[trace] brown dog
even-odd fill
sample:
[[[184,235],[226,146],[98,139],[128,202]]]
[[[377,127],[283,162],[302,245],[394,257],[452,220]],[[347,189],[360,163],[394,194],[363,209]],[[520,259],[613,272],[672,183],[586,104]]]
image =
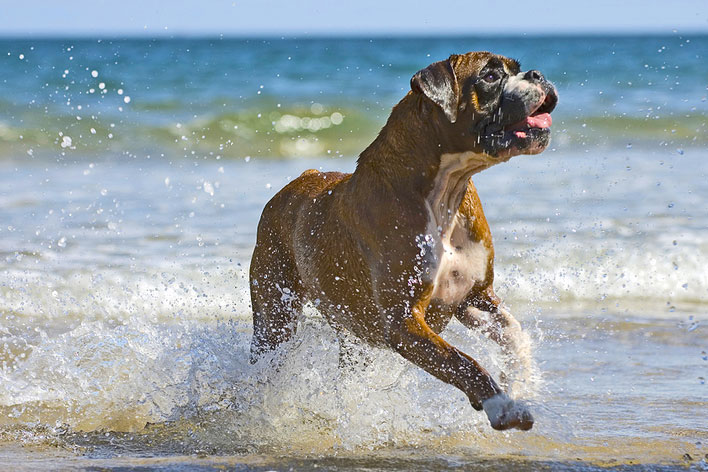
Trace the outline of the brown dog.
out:
[[[556,89],[537,71],[520,72],[519,62],[486,52],[472,52],[432,64],[412,76],[410,91],[395,107],[377,138],[360,156],[354,174],[308,170],[273,197],[262,213],[250,269],[254,332],[251,348],[252,361],[292,337],[303,302],[312,301],[336,329],[345,329],[372,345],[389,347],[439,379],[463,390],[476,410],[484,410],[495,429],[531,429],[534,419],[524,406],[511,400],[477,361],[447,343],[439,335],[454,315],[467,327],[480,328],[512,355],[523,357],[523,337],[519,323],[504,309],[493,290],[493,247],[490,231],[470,176],[519,154],[538,154],[547,147],[550,137],[550,114],[557,101]]]

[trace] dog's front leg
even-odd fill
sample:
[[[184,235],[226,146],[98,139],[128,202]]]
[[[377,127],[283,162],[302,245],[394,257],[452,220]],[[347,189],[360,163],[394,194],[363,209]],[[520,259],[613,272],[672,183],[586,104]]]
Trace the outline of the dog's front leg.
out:
[[[494,381],[489,373],[472,358],[449,344],[431,329],[425,321],[425,311],[429,305],[433,289],[431,285],[424,289],[422,294],[415,302],[410,310],[406,310],[401,316],[392,316],[393,324],[390,331],[389,340],[392,347],[404,357],[439,379],[460,389],[467,395],[473,407],[477,410],[484,410],[493,428],[500,430],[515,428],[527,430],[533,426],[533,417],[524,406],[511,400]]]
[[[501,347],[508,360],[509,367],[524,377],[528,376],[532,369],[531,343],[528,334],[523,331],[521,325],[505,307],[490,287],[481,293],[470,294],[458,310],[457,317],[468,329],[478,329]],[[502,382],[506,384],[506,373]]]

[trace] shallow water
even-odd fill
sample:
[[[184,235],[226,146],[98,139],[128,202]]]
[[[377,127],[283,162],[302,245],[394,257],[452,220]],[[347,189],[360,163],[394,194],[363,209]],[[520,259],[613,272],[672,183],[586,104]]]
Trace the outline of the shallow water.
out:
[[[706,180],[687,177],[706,156],[700,153],[660,156],[629,151],[593,158],[550,152],[540,157],[521,157],[479,175],[476,181],[496,238],[498,290],[534,338],[538,375],[516,390],[531,403],[538,421],[531,433],[494,433],[461,394],[386,351],[360,348],[370,362],[347,370],[338,367],[339,342],[315,311],[310,311],[297,336],[277,357],[250,367],[247,361],[250,326],[246,272],[260,208],[274,191],[307,167],[353,169],[352,160],[259,161],[169,162],[149,160],[68,163],[58,166],[4,164],[2,174],[2,351],[0,422],[6,463],[21,459],[39,467],[50,455],[69,467],[180,466],[264,468],[307,467],[319,463],[334,468],[491,468],[506,467],[587,470],[606,465],[656,464],[697,465],[708,450],[705,322],[706,292],[706,213],[696,212],[693,200],[707,196]],[[494,345],[454,323],[444,336],[497,373],[501,359]],[[660,177],[660,191],[645,191]],[[643,169],[662,169],[652,180]]]
[[[272,42],[250,49],[240,42],[217,46],[204,42],[154,42],[160,52],[141,60],[144,42],[112,42],[106,48],[92,41],[0,42],[17,62],[17,51],[37,51],[30,68],[10,68],[10,85],[0,93],[0,249],[0,468],[91,470],[97,469],[252,470],[325,468],[332,470],[643,470],[708,469],[708,333],[705,326],[708,307],[708,152],[701,129],[706,125],[705,79],[689,60],[704,53],[708,40],[700,38],[573,39],[570,43],[502,39],[498,46],[547,72],[569,102],[554,114],[553,146],[541,156],[519,156],[474,178],[495,238],[497,291],[532,336],[536,368],[533,376],[515,384],[514,394],[529,401],[537,421],[532,432],[494,432],[460,393],[386,351],[361,346],[357,352],[364,361],[346,368],[339,366],[340,342],[314,309],[309,309],[296,338],[279,352],[253,366],[246,361],[251,332],[247,270],[261,208],[278,189],[307,168],[354,170],[356,150],[364,147],[420,63],[459,49],[464,40],[398,41],[371,46],[366,41]],[[267,95],[312,117],[330,117],[331,141],[318,130],[308,132],[345,157],[270,158],[327,154],[326,147],[274,152],[265,139],[229,134],[183,142],[180,134],[163,138],[150,125],[171,127],[197,115],[190,126],[246,126],[239,114],[245,109],[275,111],[278,103],[253,97],[239,101],[240,89],[264,82]],[[92,103],[115,136],[109,141],[92,140],[72,113],[95,68],[120,75],[107,97]],[[454,322],[443,335],[498,375],[503,359],[492,343]],[[269,53],[281,63],[239,80],[231,91],[210,70],[232,74],[249,63],[249,56]],[[61,100],[42,82],[79,62],[85,78],[69,84]],[[685,136],[662,120],[658,139],[645,112],[658,106],[689,123]],[[652,78],[633,94],[614,82],[638,77],[644,61],[629,62],[638,52],[651,59]],[[307,55],[316,68],[299,67],[282,83],[288,50]],[[333,61],[341,57],[364,77],[340,94],[350,77],[333,73]],[[280,113],[272,122],[251,130],[294,138],[306,132],[284,129]],[[587,82],[568,59],[595,50]],[[165,63],[186,65],[190,56],[212,59],[195,67],[197,76],[171,70]],[[682,60],[683,86],[668,85],[666,67]],[[611,93],[625,116],[615,130],[611,104],[592,98]],[[152,72],[168,68],[174,88],[151,86]],[[207,121],[222,90],[230,117]],[[398,58],[398,67],[365,68],[385,57]],[[119,85],[133,98],[117,111]],[[52,126],[75,138],[65,147]],[[229,138],[236,144],[223,153],[218,144]],[[626,68],[613,69],[612,50]],[[541,47],[559,52],[561,59],[542,54]],[[332,114],[340,110],[343,122],[332,125]],[[674,55],[657,59],[666,44]],[[329,72],[335,83],[315,78]],[[106,60],[118,51],[119,65]]]

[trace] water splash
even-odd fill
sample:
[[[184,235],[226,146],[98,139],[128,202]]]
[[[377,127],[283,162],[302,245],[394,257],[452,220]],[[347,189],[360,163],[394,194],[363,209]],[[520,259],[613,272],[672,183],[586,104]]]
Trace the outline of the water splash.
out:
[[[296,338],[254,365],[249,364],[250,323],[236,320],[208,326],[186,323],[156,325],[137,315],[116,326],[104,321],[82,322],[72,330],[52,338],[45,337],[17,369],[0,373],[5,388],[0,392],[2,427],[60,427],[72,431],[142,432],[149,424],[187,423],[199,426],[199,442],[218,447],[241,447],[317,449],[321,448],[370,449],[392,444],[416,446],[446,437],[488,430],[485,417],[473,410],[462,393],[440,382],[392,352],[354,344],[356,363],[340,364],[340,341],[326,322],[313,311],[301,323]],[[497,354],[483,338],[472,336],[460,324],[447,332],[451,340],[479,357],[482,363],[498,371]]]

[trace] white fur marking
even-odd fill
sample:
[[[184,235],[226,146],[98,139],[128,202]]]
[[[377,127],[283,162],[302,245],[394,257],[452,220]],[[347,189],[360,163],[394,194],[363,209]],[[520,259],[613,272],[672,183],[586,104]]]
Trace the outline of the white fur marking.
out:
[[[482,402],[483,409],[487,415],[491,425],[496,428],[510,424],[519,421],[532,418],[526,407],[523,403],[516,402],[503,393],[500,393]]]
[[[542,87],[539,84],[533,83],[526,79],[524,71],[519,73],[519,74],[509,77],[504,87],[504,94],[506,95],[522,97],[527,94],[531,94],[535,91],[538,95],[536,102],[523,101],[526,114],[528,115],[541,106],[546,98],[546,94]],[[532,91],[531,89],[536,89]]]
[[[437,298],[448,304],[460,303],[477,281],[484,280],[487,270],[488,252],[483,243],[471,240],[467,234],[466,219],[457,212],[448,233],[441,236],[442,253],[440,257],[434,282],[433,298]]]
[[[433,237],[435,250],[434,267],[430,267],[430,272],[434,281],[434,289],[432,297],[448,304],[460,303],[477,281],[484,280],[487,271],[488,251],[482,242],[473,241],[469,236],[467,219],[458,211],[472,175],[495,164],[495,160],[484,154],[466,152],[457,154],[443,154],[438,172],[435,178],[434,188],[426,198],[428,217],[427,233]]]
[[[525,91],[530,88],[534,87],[538,87],[538,85],[535,85],[525,79],[525,73],[521,72],[517,74],[508,78],[505,87],[505,91],[511,91],[517,89],[521,91]]]

